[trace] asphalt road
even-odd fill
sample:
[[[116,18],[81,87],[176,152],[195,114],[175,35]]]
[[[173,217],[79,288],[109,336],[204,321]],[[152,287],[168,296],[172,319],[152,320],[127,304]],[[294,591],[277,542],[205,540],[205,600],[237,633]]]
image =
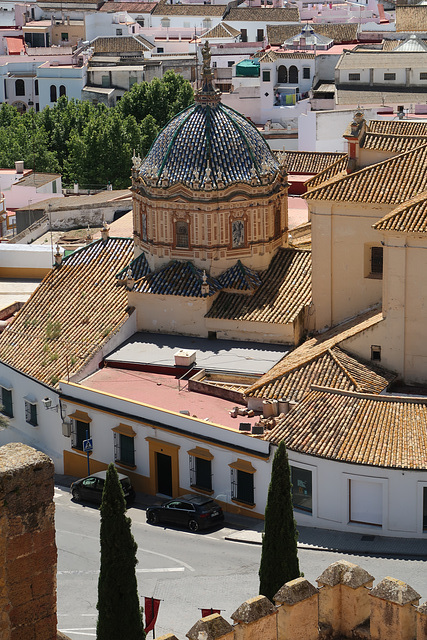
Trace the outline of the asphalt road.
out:
[[[145,512],[138,508],[130,508],[128,514],[132,519],[132,531],[138,546],[137,580],[140,597],[152,596],[162,600],[155,632],[156,637],[172,632],[183,640],[187,632],[200,616],[199,607],[222,609],[222,615],[231,622],[231,614],[246,599],[257,595],[260,546],[228,541],[223,539],[229,529],[225,527],[206,533],[192,533],[169,528],[151,526],[145,523]],[[74,503],[67,489],[55,488],[58,559],[58,628],[74,640],[87,640],[96,637],[96,610],[99,561],[99,511],[96,507]],[[421,560],[388,559],[306,550],[299,550],[300,567],[307,579],[316,584],[315,580],[331,562],[344,558],[361,565],[379,580],[388,575],[406,581],[422,595],[421,602],[427,600],[426,562]]]

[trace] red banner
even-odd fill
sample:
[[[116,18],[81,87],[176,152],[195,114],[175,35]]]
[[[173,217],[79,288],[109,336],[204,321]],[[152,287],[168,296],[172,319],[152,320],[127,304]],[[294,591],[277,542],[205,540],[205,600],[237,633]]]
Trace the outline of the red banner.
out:
[[[202,618],[216,613],[220,614],[221,612],[221,610],[213,609],[212,608],[208,609],[204,609],[202,608],[201,610],[202,614]]]
[[[145,602],[144,607],[146,624],[145,633],[152,631],[156,622],[158,613],[159,607],[161,600],[148,597],[144,597]]]

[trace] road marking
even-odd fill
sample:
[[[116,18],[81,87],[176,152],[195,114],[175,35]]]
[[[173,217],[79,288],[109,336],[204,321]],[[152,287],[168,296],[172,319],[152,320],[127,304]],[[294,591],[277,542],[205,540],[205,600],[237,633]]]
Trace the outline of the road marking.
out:
[[[90,637],[96,637],[96,633],[89,633],[90,630],[91,632],[93,628],[91,628],[87,630],[83,629],[73,630],[75,629],[66,629],[60,630],[61,632],[66,634],[71,633],[74,635]]]
[[[135,569],[136,573],[150,573],[177,572],[181,572],[185,571],[185,567],[172,567],[168,568],[167,567],[163,568],[153,568],[151,569],[147,568],[139,569]],[[57,575],[82,575],[99,574],[99,570],[62,570],[57,571]]]
[[[138,554],[142,552],[145,553],[155,555],[160,557],[182,565],[190,571],[193,572],[196,570],[190,565],[181,560],[174,557],[147,549],[143,549],[140,547],[138,547]],[[99,541],[99,537],[93,536],[88,536],[80,532],[74,532],[66,530],[58,530],[57,528],[57,533],[68,533],[66,534],[77,536],[81,538],[84,537],[90,539]]]

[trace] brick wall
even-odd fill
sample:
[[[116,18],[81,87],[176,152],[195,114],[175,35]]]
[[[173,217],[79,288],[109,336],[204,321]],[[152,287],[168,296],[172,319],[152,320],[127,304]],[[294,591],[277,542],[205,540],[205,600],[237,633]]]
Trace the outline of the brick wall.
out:
[[[11,443],[0,448],[0,640],[56,640],[56,569],[57,553],[55,539],[53,494],[54,488],[54,467],[49,457],[23,444]]]

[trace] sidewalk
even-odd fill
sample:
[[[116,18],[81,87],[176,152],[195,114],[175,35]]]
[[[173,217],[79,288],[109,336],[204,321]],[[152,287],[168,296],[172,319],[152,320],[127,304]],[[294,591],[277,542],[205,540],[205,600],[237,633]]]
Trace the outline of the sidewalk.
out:
[[[326,551],[353,554],[369,555],[383,557],[393,557],[427,559],[427,539],[402,538],[336,531],[324,529],[299,526],[298,548],[316,551]],[[225,512],[224,533],[224,539],[235,542],[261,545],[264,522],[258,519]],[[135,502],[136,506],[144,509],[161,501],[158,497],[145,494],[137,493]],[[55,484],[61,487],[70,487],[71,482],[77,478],[55,474]]]

